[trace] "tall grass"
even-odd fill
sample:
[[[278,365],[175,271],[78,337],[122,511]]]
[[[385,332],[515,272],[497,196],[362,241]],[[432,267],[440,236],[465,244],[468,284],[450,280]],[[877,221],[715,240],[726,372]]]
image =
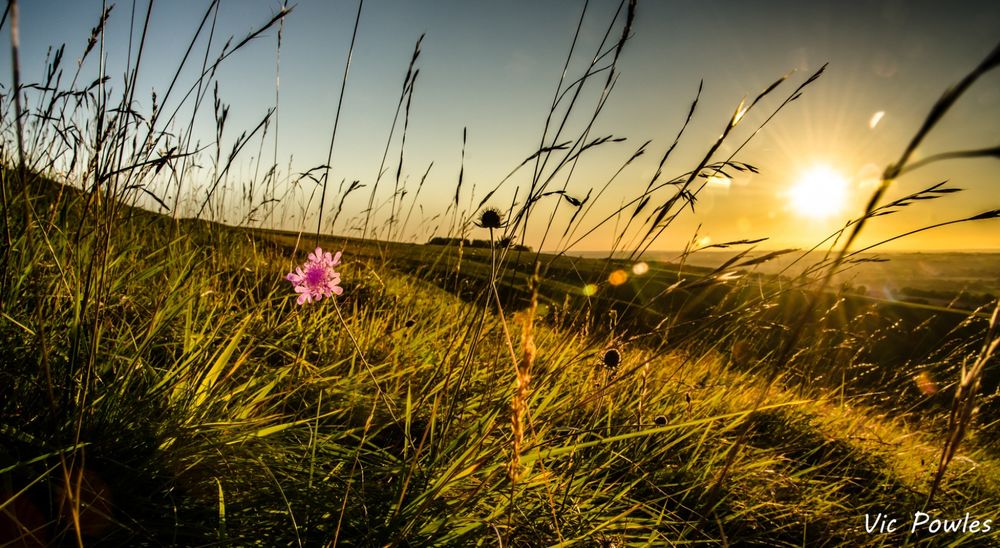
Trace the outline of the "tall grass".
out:
[[[975,313],[943,335],[932,317],[907,333],[893,326],[895,310],[861,302],[829,288],[833,275],[861,259],[850,247],[870,219],[958,191],[940,184],[881,205],[888,181],[929,161],[907,162],[914,146],[977,76],[995,67],[995,52],[941,101],[861,215],[822,243],[845,242],[797,277],[759,277],[752,268],[792,250],[753,255],[754,239],[714,245],[742,250],[724,266],[699,273],[656,262],[634,271],[629,284],[615,283],[686,210],[695,213],[708,176],[758,168],[736,157],[750,139],[798,101],[824,70],[803,78],[727,158],[717,154],[749,112],[792,78],[785,76],[716,120],[724,129],[694,166],[672,169],[672,153],[696,113],[701,85],[673,142],[662,149],[654,176],[610,215],[594,219],[595,204],[624,169],[656,146],[640,144],[599,191],[580,197],[569,191],[578,160],[625,138],[591,133],[612,95],[638,12],[636,1],[621,2],[580,74],[569,74],[589,4],[585,4],[536,149],[480,197],[464,181],[465,132],[454,199],[439,222],[458,243],[449,247],[415,246],[364,237],[403,237],[431,166],[409,193],[404,158],[421,41],[412,52],[381,163],[373,180],[340,185],[337,209],[326,211],[330,161],[300,174],[280,173],[277,156],[278,86],[258,125],[228,142],[228,109],[218,91],[218,68],[293,13],[286,4],[249,34],[217,44],[218,2],[210,2],[165,91],[151,97],[149,112],[135,106],[152,4],[129,15],[137,23],[120,92],[111,91],[112,69],[99,63],[93,83],[77,82],[91,50],[102,60],[110,8],[102,11],[68,87],[62,89],[62,49],[48,60],[42,85],[19,83],[17,2],[9,3],[15,85],[0,109],[4,238],[0,328],[4,393],[0,409],[0,540],[15,545],[556,545],[754,544],[767,546],[937,544],[942,536],[866,533],[865,514],[905,516],[921,508],[952,519],[967,512],[989,519],[1000,511],[995,425],[978,425],[975,417],[997,417],[987,372],[997,345],[996,322]],[[344,296],[296,307],[283,277],[297,261],[315,193],[319,192],[315,245],[345,247]],[[233,210],[247,223],[272,224],[282,177],[289,191],[310,193],[295,232],[221,224]],[[347,198],[368,184],[367,210],[340,226],[360,228],[361,239],[322,234],[324,214],[335,229]],[[615,222],[615,244],[607,259],[587,261],[570,256],[580,239]],[[258,137],[255,174],[233,204],[229,176]],[[558,242],[554,254],[520,248],[536,219]],[[504,208],[490,202],[522,168],[531,180]],[[215,141],[192,147],[197,119],[215,120]],[[885,354],[921,332],[929,339],[904,360]],[[377,187],[398,156],[392,191],[380,206]],[[266,136],[274,125],[274,163],[259,170]],[[994,541],[997,536],[969,533],[947,539],[972,545]],[[466,236],[488,228],[488,247],[465,246]],[[207,158],[212,169],[197,190],[194,165]],[[372,220],[381,206],[390,213],[382,231]],[[181,81],[184,68],[202,58],[191,82]],[[330,158],[342,105],[338,103],[331,126]],[[982,155],[983,150],[941,154],[937,159]],[[352,43],[341,82],[341,98],[348,81]],[[975,222],[997,216],[987,212],[954,222]],[[562,227],[556,209],[574,210]],[[364,11],[359,1],[355,36]]]

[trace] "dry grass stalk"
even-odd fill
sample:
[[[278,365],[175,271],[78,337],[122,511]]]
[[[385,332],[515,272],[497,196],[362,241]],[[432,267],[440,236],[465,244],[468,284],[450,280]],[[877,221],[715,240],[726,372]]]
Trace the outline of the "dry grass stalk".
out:
[[[531,284],[531,300],[528,308],[523,315],[522,348],[521,360],[517,363],[516,376],[516,389],[512,403],[511,414],[513,438],[513,448],[509,471],[509,475],[513,483],[519,481],[522,472],[521,468],[520,455],[524,440],[525,424],[525,417],[528,412],[528,399],[530,390],[531,368],[536,357],[537,349],[535,344],[533,331],[535,314],[537,309],[538,283],[537,262],[536,271]]]
[[[976,401],[976,395],[979,390],[985,366],[1000,345],[1000,302],[998,302],[991,317],[988,331],[984,339],[983,346],[973,366],[967,370],[963,363],[961,380],[957,389],[949,418],[948,434],[926,503],[925,508],[930,506],[942,480],[947,467],[953,458],[971,423]]]

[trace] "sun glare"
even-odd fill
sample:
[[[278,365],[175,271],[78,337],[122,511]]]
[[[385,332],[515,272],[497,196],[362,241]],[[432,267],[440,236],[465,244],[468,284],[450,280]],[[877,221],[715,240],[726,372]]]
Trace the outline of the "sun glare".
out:
[[[825,218],[836,214],[843,210],[847,199],[847,182],[844,177],[834,170],[825,166],[818,166],[803,173],[797,183],[790,189],[789,196],[792,208],[800,215],[815,218]]]

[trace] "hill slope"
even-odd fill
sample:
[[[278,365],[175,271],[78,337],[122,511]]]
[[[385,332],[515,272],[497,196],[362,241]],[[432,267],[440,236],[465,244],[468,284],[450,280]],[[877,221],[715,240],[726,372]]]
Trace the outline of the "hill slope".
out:
[[[510,306],[501,318],[493,306],[464,302],[430,284],[344,250],[343,296],[299,307],[284,275],[300,260],[237,231],[205,226],[133,218],[81,218],[81,227],[39,224],[16,239],[0,322],[6,395],[0,407],[0,473],[3,477],[0,539],[28,544],[72,543],[77,535],[88,544],[326,544],[334,541],[362,545],[653,545],[688,542],[774,546],[996,543],[996,529],[930,534],[926,524],[909,536],[914,514],[922,509],[941,447],[936,410],[893,418],[840,393],[767,380],[753,346],[722,346],[708,331],[702,344],[685,346],[574,320],[576,308]],[[1000,463],[975,438],[962,446],[928,515],[940,519],[992,519],[1000,514]],[[869,535],[865,520],[880,513],[898,519],[896,531]]]

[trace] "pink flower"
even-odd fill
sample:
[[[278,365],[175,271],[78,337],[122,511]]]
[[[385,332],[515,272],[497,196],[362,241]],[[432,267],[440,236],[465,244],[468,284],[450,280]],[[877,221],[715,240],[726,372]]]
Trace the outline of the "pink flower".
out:
[[[341,254],[339,250],[334,256],[318,247],[308,257],[308,261],[287,275],[285,279],[293,284],[295,292],[300,294],[296,302],[301,305],[321,300],[324,296],[329,298],[335,295],[341,295],[344,291],[339,285],[341,280],[340,274],[333,269],[340,264]]]

